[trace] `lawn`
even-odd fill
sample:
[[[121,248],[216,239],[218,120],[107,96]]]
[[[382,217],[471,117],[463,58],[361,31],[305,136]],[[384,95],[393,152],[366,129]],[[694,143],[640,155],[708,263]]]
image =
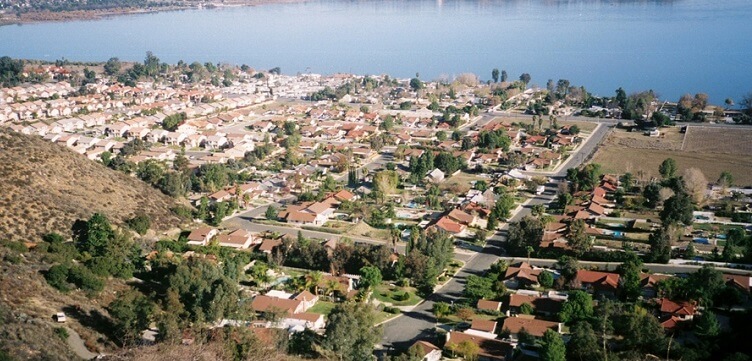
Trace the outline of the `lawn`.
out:
[[[418,304],[422,299],[416,295],[416,289],[411,287],[400,287],[383,284],[376,287],[373,293],[373,297],[382,302],[389,303],[394,306],[409,306]],[[399,295],[404,295],[407,291],[408,297],[406,300],[400,300],[396,297]]]
[[[315,305],[308,310],[308,312],[321,314],[325,315],[329,315],[334,307],[335,307],[335,304],[331,302],[323,301],[318,301]]]
[[[731,229],[738,228],[743,228],[742,226],[736,225],[729,225],[714,223],[693,223],[692,227],[696,230],[701,230],[710,231],[718,233],[725,234]]]

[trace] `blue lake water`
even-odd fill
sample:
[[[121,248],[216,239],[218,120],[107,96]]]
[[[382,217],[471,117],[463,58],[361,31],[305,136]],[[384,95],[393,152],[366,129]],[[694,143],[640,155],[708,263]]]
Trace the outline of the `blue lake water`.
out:
[[[424,80],[470,72],[489,80],[492,68],[506,69],[512,79],[524,72],[532,74],[532,83],[544,87],[548,79],[566,78],[574,85],[583,85],[596,94],[611,95],[620,85],[630,92],[653,89],[665,98],[675,100],[683,93],[707,92],[716,104],[728,97],[738,100],[752,88],[752,0],[571,0],[423,1],[370,1],[316,0],[308,2],[233,8],[194,10],[114,17],[98,20],[0,26],[0,55],[51,60],[63,58],[74,60],[103,61],[113,56],[126,60],[142,60],[147,49],[169,63],[198,61],[226,62],[266,69],[279,66],[284,73],[313,72],[319,73],[350,72],[360,74],[388,74],[399,77],[412,77],[418,72]]]

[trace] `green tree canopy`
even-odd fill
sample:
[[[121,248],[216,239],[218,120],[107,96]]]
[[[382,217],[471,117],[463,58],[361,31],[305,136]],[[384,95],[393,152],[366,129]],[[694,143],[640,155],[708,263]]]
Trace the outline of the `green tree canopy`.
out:
[[[563,304],[562,309],[559,314],[560,321],[567,323],[575,321],[588,320],[593,316],[593,303],[592,296],[586,292],[577,290],[570,293],[567,301]]]
[[[136,291],[131,290],[120,294],[107,308],[114,321],[115,329],[122,343],[126,343],[136,341],[140,339],[141,332],[148,328],[151,321],[151,317],[155,307],[153,303],[148,298]]]
[[[324,338],[322,342],[323,349],[336,355],[336,359],[344,361],[358,361],[371,359],[375,345],[381,341],[383,330],[379,327],[374,327],[375,321],[375,313],[370,305],[361,303],[343,303],[336,306],[329,315]]]
[[[566,347],[559,333],[548,328],[543,335],[542,344],[540,355],[542,361],[566,361]]]
[[[378,267],[371,266],[367,266],[360,269],[360,275],[359,288],[364,289],[371,289],[376,286],[380,284],[382,280],[382,276],[381,272]]]
[[[566,347],[567,349],[567,359],[571,361],[603,361],[603,354],[598,343],[598,338],[590,323],[585,321],[579,321],[571,329],[571,337],[569,342]]]
[[[676,175],[677,169],[676,161],[672,158],[668,158],[663,161],[659,167],[659,172],[664,179],[672,178]]]

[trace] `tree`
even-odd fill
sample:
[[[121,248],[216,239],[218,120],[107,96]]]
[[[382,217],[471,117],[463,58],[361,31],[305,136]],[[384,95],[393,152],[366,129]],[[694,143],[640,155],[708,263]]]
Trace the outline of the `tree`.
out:
[[[645,198],[645,202],[646,206],[654,210],[658,205],[661,199],[661,194],[660,194],[662,187],[657,183],[654,182],[647,185],[643,190],[643,197]]]
[[[162,127],[166,130],[170,131],[174,131],[188,118],[185,112],[181,112],[170,115],[166,117],[162,120]]]
[[[575,321],[585,321],[593,316],[593,301],[591,295],[584,291],[577,290],[570,293],[568,299],[562,306],[559,316],[561,321],[567,323]]]
[[[455,313],[457,317],[464,321],[470,321],[475,315],[475,313],[472,308],[468,307],[459,307],[456,311]]]
[[[380,284],[382,280],[382,276],[381,272],[378,267],[371,266],[367,266],[360,269],[360,275],[359,288],[369,290],[376,286]]]
[[[509,225],[507,244],[509,253],[521,255],[527,252],[527,247],[531,247],[535,248],[539,246],[539,241],[543,235],[543,224],[538,218],[527,216],[520,221],[514,222]]]
[[[2,83],[3,87],[11,87],[16,85],[23,80],[24,66],[24,62],[21,60],[15,60],[7,56],[2,56],[4,57],[0,57],[0,83]]]
[[[492,288],[493,288],[493,280],[485,277],[481,277],[476,275],[469,275],[466,280],[465,288],[464,292],[464,296],[474,301],[481,299],[489,299],[494,297],[495,293]]]
[[[526,315],[532,315],[534,312],[534,310],[531,304],[526,302],[520,305],[520,313]]]
[[[733,175],[728,171],[725,171],[721,172],[720,176],[716,183],[721,186],[724,187],[729,187],[733,186]]]
[[[138,234],[143,235],[150,229],[151,225],[151,219],[146,214],[142,213],[138,213],[136,216],[126,221],[126,224],[132,229],[138,233]]]
[[[432,312],[438,320],[451,313],[451,309],[450,305],[444,302],[435,302],[432,307]]]
[[[666,351],[666,339],[665,332],[663,328],[656,317],[648,313],[644,313],[635,312],[623,315],[623,320],[617,329],[617,333],[623,336],[623,348],[632,350],[643,353],[660,354]]]
[[[371,305],[360,303],[344,303],[336,305],[329,315],[324,338],[321,342],[322,349],[330,353],[333,358],[343,361],[358,361],[371,359],[375,344],[379,343],[382,337],[382,327],[374,327],[375,321],[375,315]]]
[[[577,219],[572,222],[569,227],[569,232],[567,238],[567,242],[570,247],[578,257],[588,251],[592,247],[590,236],[587,235],[586,230],[587,226],[583,219]]]
[[[531,80],[531,78],[530,74],[526,73],[524,73],[520,75],[519,80],[526,86],[528,85]]]
[[[649,237],[650,250],[648,254],[648,258],[651,262],[666,263],[670,260],[671,254],[671,240],[669,230],[665,227],[657,229],[654,233],[652,233]]]
[[[120,71],[121,67],[121,63],[117,57],[113,57],[108,60],[104,65],[104,71],[106,75],[112,76],[117,75]]]
[[[663,178],[663,179],[667,179],[672,178],[676,175],[677,167],[675,160],[672,158],[668,158],[663,161],[659,167],[659,172]]]
[[[271,205],[269,206],[268,206],[265,212],[265,218],[268,220],[277,220],[278,214],[277,208],[272,205]]]
[[[693,221],[693,206],[690,198],[685,192],[678,192],[664,202],[664,209],[659,213],[664,226],[673,225],[671,224],[681,223],[685,225],[690,225]]]
[[[475,361],[478,359],[478,355],[480,351],[480,347],[475,343],[468,340],[465,340],[461,342],[456,344],[453,343],[449,345],[450,348],[453,353],[461,356],[463,360],[470,361]]]
[[[541,286],[545,288],[550,288],[553,286],[554,280],[552,272],[544,271],[540,273],[538,277],[538,281]]]
[[[682,178],[684,182],[684,188],[691,197],[694,202],[698,204],[702,204],[706,197],[706,193],[709,182],[701,171],[696,168],[689,168],[684,171]]]
[[[154,304],[147,298],[137,291],[127,291],[116,298],[107,308],[109,313],[113,317],[116,331],[120,339],[121,343],[125,344],[129,341],[135,341],[139,339],[142,331],[148,328],[151,321],[151,316],[154,310]]]
[[[238,303],[238,285],[235,280],[240,269],[224,269],[212,261],[199,258],[191,258],[179,264],[168,278],[166,283],[168,292],[172,292],[183,306],[188,320],[195,322],[206,322],[210,323],[226,317],[236,311]],[[231,279],[225,272],[235,272]]]
[[[492,71],[492,78],[494,83],[497,83],[499,80],[499,76],[500,74],[499,69],[495,68]]]
[[[567,349],[567,359],[571,361],[599,361],[603,360],[603,354],[598,344],[598,338],[589,322],[581,321],[575,324],[571,329],[571,337],[569,342],[566,347]]]
[[[501,75],[501,82],[506,82],[508,79],[508,75],[506,71],[507,70],[502,70]]]
[[[540,355],[542,361],[566,361],[566,347],[559,333],[548,328],[543,335],[542,344]]]
[[[638,255],[633,252],[627,252],[627,257],[618,268],[618,270],[621,276],[619,281],[622,289],[622,295],[623,299],[629,302],[635,302],[641,293],[640,275],[643,263],[639,258]]]
[[[714,266],[706,264],[688,277],[687,287],[690,299],[698,299],[701,303],[707,307],[711,306],[716,298],[722,291],[725,287],[725,283],[722,272],[714,268]]]
[[[410,87],[415,91],[416,91],[420,90],[424,88],[424,85],[422,81],[416,77],[414,78],[412,78],[409,83]]]
[[[580,268],[578,261],[574,258],[566,255],[560,257],[557,261],[556,266],[559,270],[561,275],[565,280],[569,281],[573,280],[576,276]]]
[[[710,338],[718,336],[720,332],[720,325],[715,315],[710,309],[703,311],[703,312],[695,321],[695,334],[700,337],[710,337]]]

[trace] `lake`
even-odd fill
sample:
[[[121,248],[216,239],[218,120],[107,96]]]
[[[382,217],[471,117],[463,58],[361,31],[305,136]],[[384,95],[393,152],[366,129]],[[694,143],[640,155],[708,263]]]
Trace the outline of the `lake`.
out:
[[[146,51],[151,50],[163,61],[176,64],[177,60],[245,64],[261,70],[279,66],[284,73],[312,72],[326,74],[341,72],[411,77],[418,73],[425,81],[472,71],[486,81],[494,67],[506,70],[512,79],[524,72],[531,73],[533,83],[544,88],[548,79],[568,79],[574,85],[583,85],[596,94],[612,96],[620,85],[630,92],[653,89],[666,99],[675,101],[684,93],[706,92],[717,105],[729,96],[737,101],[752,88],[752,0],[571,0],[423,1],[364,1],[322,0],[308,2],[229,8],[192,10],[112,17],[98,20],[0,26],[0,55],[33,59],[56,60],[104,61],[113,56],[125,60],[142,60]]]

